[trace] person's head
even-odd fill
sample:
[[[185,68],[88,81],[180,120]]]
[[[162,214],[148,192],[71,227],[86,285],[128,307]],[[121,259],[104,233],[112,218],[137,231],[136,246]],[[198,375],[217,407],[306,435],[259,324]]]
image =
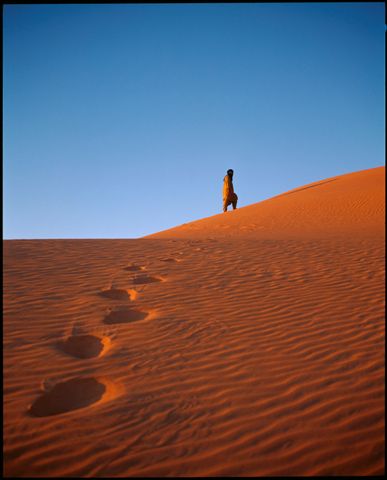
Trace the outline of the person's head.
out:
[[[232,169],[228,169],[230,170],[227,170],[227,174],[232,178],[233,177],[233,173],[234,173]]]

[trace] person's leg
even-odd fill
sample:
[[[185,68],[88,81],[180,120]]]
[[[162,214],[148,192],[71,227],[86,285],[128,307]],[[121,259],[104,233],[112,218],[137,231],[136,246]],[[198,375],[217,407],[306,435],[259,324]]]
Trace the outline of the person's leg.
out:
[[[234,194],[234,196],[232,200],[232,203],[233,209],[236,209],[238,198],[236,194]]]
[[[223,204],[223,211],[226,212],[228,207],[228,206],[232,204],[232,201],[230,199],[226,199]]]

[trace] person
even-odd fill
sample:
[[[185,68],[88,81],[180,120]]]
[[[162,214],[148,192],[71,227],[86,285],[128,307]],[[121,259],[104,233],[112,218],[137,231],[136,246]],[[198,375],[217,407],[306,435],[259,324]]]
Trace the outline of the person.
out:
[[[233,186],[232,180],[233,178],[233,173],[234,173],[232,169],[227,170],[227,174],[224,178],[223,187],[223,212],[227,212],[227,207],[232,204],[234,210],[236,208],[238,198],[234,191]]]

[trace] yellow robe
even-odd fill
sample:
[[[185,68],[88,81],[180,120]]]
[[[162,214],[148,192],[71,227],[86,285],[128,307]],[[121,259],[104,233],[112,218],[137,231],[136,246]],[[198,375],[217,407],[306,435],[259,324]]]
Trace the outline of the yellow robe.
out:
[[[228,174],[224,177],[223,190],[223,206],[226,207],[237,200],[237,196],[234,192],[232,181]]]

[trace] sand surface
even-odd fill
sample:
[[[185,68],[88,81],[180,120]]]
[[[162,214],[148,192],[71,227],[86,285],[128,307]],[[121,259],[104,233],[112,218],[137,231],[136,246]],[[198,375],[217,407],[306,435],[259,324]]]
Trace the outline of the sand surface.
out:
[[[385,295],[384,166],[309,184],[262,202],[181,226],[142,239],[124,240],[26,240],[4,241],[3,405],[4,475],[8,477],[49,476],[156,476],[367,475],[384,473],[384,301]]]

